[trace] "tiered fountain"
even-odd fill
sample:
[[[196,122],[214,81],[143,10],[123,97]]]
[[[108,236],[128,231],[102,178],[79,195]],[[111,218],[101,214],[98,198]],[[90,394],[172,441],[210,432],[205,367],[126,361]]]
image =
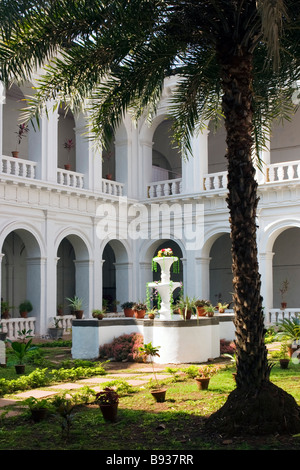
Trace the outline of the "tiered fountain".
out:
[[[148,283],[148,287],[157,289],[160,295],[161,299],[161,304],[159,312],[160,316],[160,320],[172,320],[171,310],[172,296],[175,289],[181,286],[180,282],[174,282],[170,280],[170,269],[174,262],[178,263],[178,257],[172,256],[158,256],[153,259],[153,263],[158,263],[161,269],[161,278],[160,282],[152,282]]]

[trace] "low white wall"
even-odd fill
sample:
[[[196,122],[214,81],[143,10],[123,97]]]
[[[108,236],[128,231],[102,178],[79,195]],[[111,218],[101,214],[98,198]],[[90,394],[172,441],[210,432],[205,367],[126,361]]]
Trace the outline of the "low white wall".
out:
[[[73,320],[72,331],[72,357],[75,359],[98,359],[100,346],[113,341],[113,339],[123,334],[129,334],[135,332],[143,334],[145,343],[151,342],[155,347],[160,346],[159,353],[161,355],[153,360],[157,363],[190,363],[205,362],[209,359],[219,357],[220,353],[220,339],[225,338],[225,323],[228,323],[228,330],[231,331],[233,323],[231,317],[226,320],[225,315],[220,323],[220,316],[215,316],[211,318],[201,318],[194,320],[182,321],[139,320],[132,318],[126,318],[104,319],[100,321],[91,319],[83,320]]]

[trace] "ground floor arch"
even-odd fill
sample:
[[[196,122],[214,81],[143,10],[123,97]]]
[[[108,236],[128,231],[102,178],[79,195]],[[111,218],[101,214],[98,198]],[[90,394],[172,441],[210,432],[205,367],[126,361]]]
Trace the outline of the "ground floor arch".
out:
[[[115,239],[107,242],[103,248],[102,261],[102,296],[104,303],[109,311],[116,311],[117,308],[125,302],[130,301],[129,297],[132,295],[132,285],[131,281],[132,277],[132,262],[129,261],[128,248],[120,241]]]
[[[10,307],[9,314],[11,318],[16,318],[20,316],[19,309],[19,305],[26,300],[29,300],[32,305],[32,311],[27,315],[36,317],[36,328],[39,329],[40,325],[41,308],[44,294],[44,272],[45,260],[41,255],[41,249],[37,237],[30,230],[23,228],[16,228],[5,235],[3,242],[1,252],[1,298],[4,302],[8,302]]]
[[[300,227],[288,227],[278,235],[274,242],[272,251],[273,253],[272,266],[273,288],[273,307],[278,309],[281,305],[281,301],[285,301],[290,308],[295,308],[299,306],[299,295],[300,273]],[[288,289],[285,295],[281,297],[280,290],[285,279],[288,281]]]
[[[226,303],[230,303],[232,300],[232,293],[233,289],[232,282],[232,266],[231,243],[230,233],[221,233],[214,241],[211,246],[209,254],[210,261],[209,266],[209,299],[214,306],[219,302]]]
[[[89,250],[85,241],[77,234],[65,234],[58,243],[57,249],[56,292],[57,308],[62,305],[64,314],[71,314],[68,298],[76,296],[82,299],[84,312],[86,317],[90,316],[91,302],[92,298],[91,289],[91,278],[92,262]]]

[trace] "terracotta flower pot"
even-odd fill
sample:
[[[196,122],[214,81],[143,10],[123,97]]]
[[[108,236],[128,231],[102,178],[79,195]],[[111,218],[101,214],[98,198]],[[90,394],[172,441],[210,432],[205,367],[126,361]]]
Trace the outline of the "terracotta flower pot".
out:
[[[200,378],[198,377],[194,380],[196,380],[197,384],[199,390],[207,390],[209,385],[210,378]]]
[[[70,171],[71,169],[71,164],[65,164],[64,166],[65,170],[66,170]]]
[[[146,310],[134,310],[134,314],[135,318],[144,318],[146,313]]]
[[[134,316],[134,312],[132,308],[126,308],[125,307],[124,312],[125,317],[132,317]]]
[[[206,316],[206,313],[204,307],[197,307],[197,314],[199,317],[202,316]]]
[[[28,312],[24,311],[25,312],[20,312],[20,316],[23,318],[27,318],[28,314]]]
[[[112,180],[112,174],[106,174],[106,179],[108,180]]]
[[[74,311],[74,312],[76,319],[82,319],[83,315],[83,312],[85,311],[81,310],[77,310],[79,311]]]
[[[151,390],[151,392],[152,395],[156,401],[157,402],[164,402],[165,400],[166,393],[167,389],[155,389]]]
[[[14,158],[18,158],[19,154],[19,151],[12,151],[12,155]]]

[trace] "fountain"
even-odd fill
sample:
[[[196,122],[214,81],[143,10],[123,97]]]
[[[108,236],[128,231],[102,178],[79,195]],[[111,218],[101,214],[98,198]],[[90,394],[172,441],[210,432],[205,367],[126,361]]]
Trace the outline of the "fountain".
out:
[[[172,320],[173,318],[171,312],[172,295],[175,289],[181,286],[181,282],[174,282],[170,280],[170,269],[174,262],[178,263],[178,257],[172,256],[158,256],[153,259],[153,263],[159,264],[161,271],[161,278],[160,282],[152,282],[148,283],[148,287],[157,289],[161,298],[161,305],[159,311],[160,316],[160,320]]]

